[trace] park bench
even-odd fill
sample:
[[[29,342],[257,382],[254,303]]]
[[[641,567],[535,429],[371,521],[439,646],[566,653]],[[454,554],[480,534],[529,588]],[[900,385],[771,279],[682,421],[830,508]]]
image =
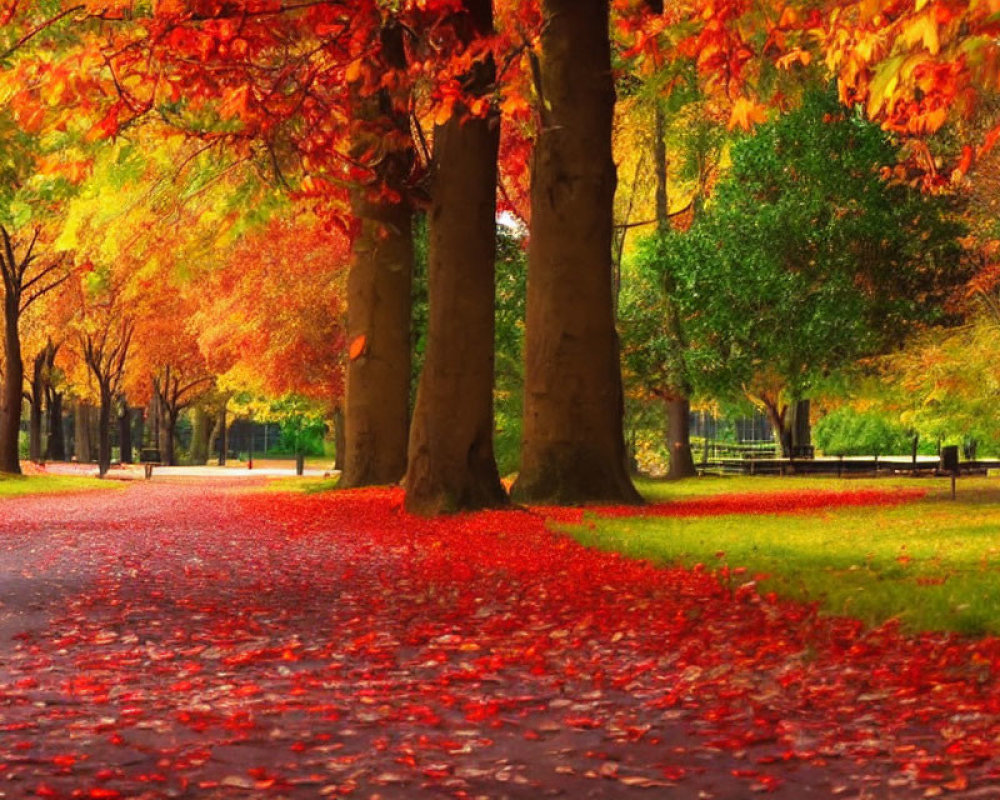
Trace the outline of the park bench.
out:
[[[153,471],[153,467],[161,464],[160,452],[158,448],[142,448],[140,452],[140,462],[143,466],[144,470],[145,479],[150,479]]]

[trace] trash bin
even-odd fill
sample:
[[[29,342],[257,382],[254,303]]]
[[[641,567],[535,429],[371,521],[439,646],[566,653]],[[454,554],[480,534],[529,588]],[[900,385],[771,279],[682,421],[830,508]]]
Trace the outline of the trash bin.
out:
[[[958,446],[954,445],[941,447],[939,468],[942,472],[956,474],[959,470],[959,458],[958,454],[959,450]]]

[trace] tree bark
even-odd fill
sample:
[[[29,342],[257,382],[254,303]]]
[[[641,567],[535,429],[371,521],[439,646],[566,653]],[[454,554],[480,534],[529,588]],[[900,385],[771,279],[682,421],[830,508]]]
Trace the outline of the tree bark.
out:
[[[119,398],[119,412],[118,419],[120,454],[120,462],[123,464],[133,464],[132,421],[132,414],[126,398],[123,396]]]
[[[344,462],[343,453],[345,448],[344,427],[344,415],[342,403],[338,403],[333,410],[334,447],[335,445],[334,470],[342,471]]]
[[[47,461],[66,461],[66,445],[63,421],[63,395],[50,385],[46,388],[47,398],[46,404],[48,415],[48,434],[45,455]]]
[[[205,410],[199,407],[195,407],[192,428],[191,451],[190,455],[192,464],[203,465],[207,463],[210,443],[211,431],[209,424],[209,417]]]
[[[33,365],[30,399],[29,424],[29,459],[34,463],[39,464],[43,459],[43,433],[45,389],[46,384],[45,376],[47,361],[46,357],[47,351],[43,350],[34,357]]]
[[[492,112],[481,118],[470,117],[464,105],[457,102],[448,121],[434,130],[434,169],[428,233],[428,289],[429,311],[427,345],[410,434],[405,506],[413,513],[432,514],[504,505],[508,499],[501,483],[493,451],[493,418],[497,159],[500,129],[498,116]],[[465,44],[492,31],[492,0],[464,0],[465,17],[455,23]],[[482,96],[492,90],[496,71],[491,57],[474,65],[465,85],[471,95]]]
[[[673,396],[667,402],[668,428],[667,434],[670,457],[667,477],[671,479],[679,479],[693,476],[697,474],[690,442],[690,402],[686,396]]]
[[[611,151],[612,118],[615,100],[608,33],[609,0],[544,0],[540,89],[543,121],[533,156],[531,197],[532,211],[527,298],[524,427],[521,473],[514,487],[514,498],[526,502],[579,503],[594,501],[633,503],[642,502],[627,473],[623,429],[623,395],[613,311],[612,278],[613,199],[617,177]]]
[[[0,391],[0,472],[16,474],[20,474],[19,447],[19,438],[22,408],[24,371],[19,331],[19,294],[8,292],[4,298],[4,344],[3,385]]]
[[[809,399],[800,399],[790,405],[788,425],[791,439],[791,446],[794,452],[799,455],[805,453],[807,448],[811,447],[811,426],[810,421],[811,405]]]
[[[228,433],[226,404],[224,402],[220,407],[216,424],[218,453],[218,466],[226,466],[228,449]]]
[[[410,149],[384,151],[375,169],[375,186],[356,186],[351,193],[352,214],[360,227],[352,242],[351,263],[348,275],[348,340],[356,351],[347,363],[346,377],[344,466],[339,485],[349,487],[395,483],[406,473],[409,412],[411,287],[413,264],[412,209],[405,197],[405,181],[413,162]],[[360,126],[352,149],[358,156],[373,149],[386,148],[387,136],[409,136],[409,117],[395,106],[389,91],[383,90],[359,101]],[[398,26],[386,26],[382,33],[382,57],[390,67],[405,65],[402,31]],[[385,196],[385,188],[398,193],[398,200]]]
[[[77,401],[74,416],[74,454],[78,463],[89,463],[92,459],[93,445],[91,433],[92,406],[82,401]]]
[[[100,405],[98,411],[98,429],[97,433],[98,451],[98,466],[99,474],[102,478],[109,471],[111,460],[111,442],[110,438],[112,405],[113,401],[111,387],[102,383],[100,387]]]

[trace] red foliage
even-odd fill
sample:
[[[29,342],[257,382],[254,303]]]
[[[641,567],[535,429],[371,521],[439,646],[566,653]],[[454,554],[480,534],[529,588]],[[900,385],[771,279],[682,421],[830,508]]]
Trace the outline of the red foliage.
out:
[[[427,520],[406,515],[397,488],[312,496],[238,495],[152,483],[121,497],[84,496],[68,501],[7,501],[0,524],[0,559],[5,567],[51,580],[51,619],[0,650],[0,771],[21,796],[86,797],[248,796],[497,796],[515,785],[529,797],[560,790],[567,796],[624,797],[639,789],[681,783],[692,797],[702,789],[738,797],[753,789],[797,798],[802,787],[909,797],[996,781],[1000,730],[1000,642],[934,634],[906,637],[892,624],[871,631],[852,619],[820,617],[812,607],[777,599],[704,570],[665,568],[586,548],[546,528],[547,510],[498,511]],[[785,493],[784,506],[904,501],[905,494]],[[703,505],[702,511],[762,509],[744,496]]]

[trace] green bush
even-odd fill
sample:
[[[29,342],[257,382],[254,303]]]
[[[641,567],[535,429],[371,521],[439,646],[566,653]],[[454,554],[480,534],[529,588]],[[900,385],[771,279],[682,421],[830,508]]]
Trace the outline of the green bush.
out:
[[[848,406],[844,406],[833,411],[816,422],[813,429],[813,439],[817,448],[827,455],[907,455],[911,453],[914,434],[894,417],[879,411],[860,412]]]

